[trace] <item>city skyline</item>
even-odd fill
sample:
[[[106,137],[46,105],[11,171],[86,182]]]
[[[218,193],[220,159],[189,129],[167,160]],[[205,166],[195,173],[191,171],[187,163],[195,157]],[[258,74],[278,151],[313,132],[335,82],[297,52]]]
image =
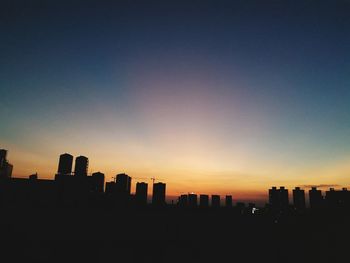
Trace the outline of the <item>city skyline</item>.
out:
[[[59,2],[18,4],[11,0],[1,8],[2,26],[0,77],[0,146],[9,150],[9,159],[14,166],[13,177],[25,177],[37,172],[41,178],[53,179],[57,168],[57,156],[63,152],[89,157],[89,173],[100,171],[104,173],[108,182],[117,174],[123,172],[137,178],[158,178],[167,183],[167,194],[174,197],[187,193],[230,195],[239,200],[266,200],[266,190],[273,186],[289,188],[318,185],[324,190],[332,186],[339,189],[350,186],[350,92],[349,61],[350,29],[349,5],[343,1],[322,1],[318,5],[302,1],[265,1],[251,1],[152,1],[131,3],[124,1],[111,2],[99,5],[94,1]]]
[[[216,207],[224,207],[231,208],[234,202],[238,207],[245,204],[262,207],[268,205],[281,208],[282,207],[287,208],[292,205],[295,209],[303,211],[306,207],[322,207],[323,200],[330,199],[330,193],[334,195],[335,200],[344,198],[342,193],[348,194],[347,186],[339,189],[340,185],[326,185],[322,184],[314,185],[297,185],[290,193],[284,185],[279,187],[273,186],[268,191],[267,196],[253,199],[241,199],[235,195],[232,198],[232,191],[226,195],[215,193],[182,191],[176,196],[166,194],[166,183],[160,181],[159,178],[133,177],[125,173],[118,173],[109,180],[105,180],[105,174],[99,171],[89,173],[89,158],[81,155],[76,157],[74,162],[74,156],[68,153],[61,154],[58,161],[57,170],[53,178],[40,178],[37,172],[25,177],[12,177],[13,165],[8,161],[6,149],[0,149],[0,179],[15,180],[13,184],[18,180],[30,182],[39,179],[51,184],[59,184],[64,182],[77,192],[78,196],[81,187],[87,187],[87,190],[101,194],[105,194],[107,198],[117,193],[117,197],[123,199],[135,198],[136,203],[141,205],[150,204],[167,204],[183,206],[188,206],[193,208],[198,206],[204,208],[209,206]],[[152,179],[152,194],[148,193],[148,184]],[[309,188],[309,194],[306,199],[305,193]],[[280,197],[280,192],[285,194]],[[160,202],[158,196],[162,196]],[[132,184],[133,178],[136,182]],[[339,202],[332,200],[336,204]],[[44,188],[51,189],[46,186]]]

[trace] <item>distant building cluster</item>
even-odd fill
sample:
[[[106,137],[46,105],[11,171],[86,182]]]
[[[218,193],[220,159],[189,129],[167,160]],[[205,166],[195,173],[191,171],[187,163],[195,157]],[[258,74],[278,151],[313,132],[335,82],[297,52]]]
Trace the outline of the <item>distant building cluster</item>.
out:
[[[152,187],[152,195],[149,201],[148,182],[137,182],[135,193],[131,194],[132,177],[124,173],[117,174],[112,181],[105,183],[105,175],[101,172],[88,173],[89,159],[83,155],[75,158],[70,154],[66,153],[59,155],[58,168],[53,180],[39,179],[37,174],[33,174],[26,178],[12,178],[13,167],[7,159],[7,150],[0,149],[0,204],[32,204],[41,205],[60,204],[68,206],[85,205],[101,206],[114,205],[121,207],[140,207],[147,206],[149,202],[155,207],[166,207],[166,184],[161,182],[155,182],[155,178],[151,178],[153,182]],[[247,205],[238,201],[234,207],[232,195],[227,195],[223,198],[219,195],[213,195],[189,193],[179,196],[176,204],[171,203],[179,208],[200,209],[210,208],[214,210],[220,208],[234,208],[241,213],[253,213],[258,210],[252,202]],[[307,209],[305,191],[299,187],[292,190],[292,204],[288,189],[282,186],[268,189],[268,203],[263,210],[273,213],[284,214],[292,212],[302,213]],[[350,192],[345,188],[338,190],[331,188],[323,194],[315,186],[308,191],[310,209],[317,210],[335,208],[350,208]]]
[[[137,182],[135,194],[131,194],[131,188],[132,178],[124,173],[117,174],[113,181],[105,183],[105,175],[100,172],[88,173],[89,159],[84,156],[79,156],[75,158],[74,171],[73,168],[73,161],[74,157],[68,153],[60,154],[57,172],[53,180],[43,179],[39,179],[37,174],[30,175],[29,178],[11,178],[12,166],[6,160],[7,150],[1,150],[1,166],[0,197],[2,202],[11,203],[17,203],[28,202],[36,204],[50,204],[54,203],[66,205],[98,205],[113,204],[125,207],[130,205],[143,206],[148,204],[148,184],[144,182]],[[166,205],[166,184],[161,182],[153,183],[152,205],[159,207]]]
[[[296,211],[303,212],[306,208],[306,204],[305,191],[299,187],[295,187],[292,192],[293,200],[293,205],[290,204],[289,199],[289,195],[288,191],[289,190],[282,186],[280,188],[272,187],[269,191],[269,209],[276,212],[286,212],[292,209]],[[309,204],[311,209],[336,208],[350,208],[350,192],[345,187],[341,190],[336,190],[332,188],[325,192],[324,196],[322,195],[322,191],[317,189],[317,187],[312,187],[309,191]]]
[[[178,205],[182,207],[188,207],[193,208],[198,207],[203,208],[207,208],[211,206],[213,208],[217,208],[222,207],[221,203],[221,199],[220,195],[212,195],[210,196],[206,194],[200,194],[199,197],[199,201],[198,199],[198,195],[194,193],[188,193],[190,194],[185,194],[181,195],[178,199]],[[233,206],[232,196],[231,195],[227,195],[226,194],[224,203],[225,202],[223,206],[229,208]]]

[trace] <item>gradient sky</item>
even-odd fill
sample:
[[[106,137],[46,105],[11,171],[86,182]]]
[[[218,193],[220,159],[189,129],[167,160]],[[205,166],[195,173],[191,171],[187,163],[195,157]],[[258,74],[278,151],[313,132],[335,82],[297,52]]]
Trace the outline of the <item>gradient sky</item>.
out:
[[[90,157],[90,173],[99,170],[105,173],[109,181],[116,173],[125,172],[135,178],[155,177],[167,183],[167,194],[175,195],[187,192],[229,194],[241,200],[254,200],[265,197],[269,186],[325,185],[350,186],[350,1],[99,1],[12,1],[2,1],[0,11],[0,148],[9,149],[9,159],[14,165],[14,176],[26,176],[37,171],[40,178],[52,178],[57,169],[58,155],[65,152]]]

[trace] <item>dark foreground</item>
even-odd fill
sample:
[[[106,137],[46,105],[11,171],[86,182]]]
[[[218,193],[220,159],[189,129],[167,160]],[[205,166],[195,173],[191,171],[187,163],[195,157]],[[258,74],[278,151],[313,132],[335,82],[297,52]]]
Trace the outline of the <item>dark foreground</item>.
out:
[[[1,231],[1,262],[141,262],[304,262],[348,262],[350,247],[349,237],[350,231],[349,223],[350,216],[346,214],[316,214],[296,215],[278,218],[267,215],[250,216],[233,214],[227,211],[185,211],[176,209],[160,210],[116,211],[112,209],[82,208],[2,208],[0,217]]]

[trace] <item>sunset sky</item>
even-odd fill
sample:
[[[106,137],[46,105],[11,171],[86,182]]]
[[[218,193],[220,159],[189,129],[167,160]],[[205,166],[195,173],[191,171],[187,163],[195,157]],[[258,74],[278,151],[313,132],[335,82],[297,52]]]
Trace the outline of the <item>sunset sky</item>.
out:
[[[36,171],[40,178],[52,178],[57,170],[59,154],[67,152],[75,156],[84,155],[90,159],[89,172],[100,171],[105,173],[108,181],[117,173],[124,172],[135,178],[154,178],[167,183],[167,195],[176,195],[189,192],[213,194],[232,194],[235,200],[256,200],[266,197],[268,188],[272,186],[331,185],[338,188],[350,186],[350,1],[91,1],[4,1],[0,9],[0,148],[9,149],[8,159],[14,166],[13,176],[25,177]]]

